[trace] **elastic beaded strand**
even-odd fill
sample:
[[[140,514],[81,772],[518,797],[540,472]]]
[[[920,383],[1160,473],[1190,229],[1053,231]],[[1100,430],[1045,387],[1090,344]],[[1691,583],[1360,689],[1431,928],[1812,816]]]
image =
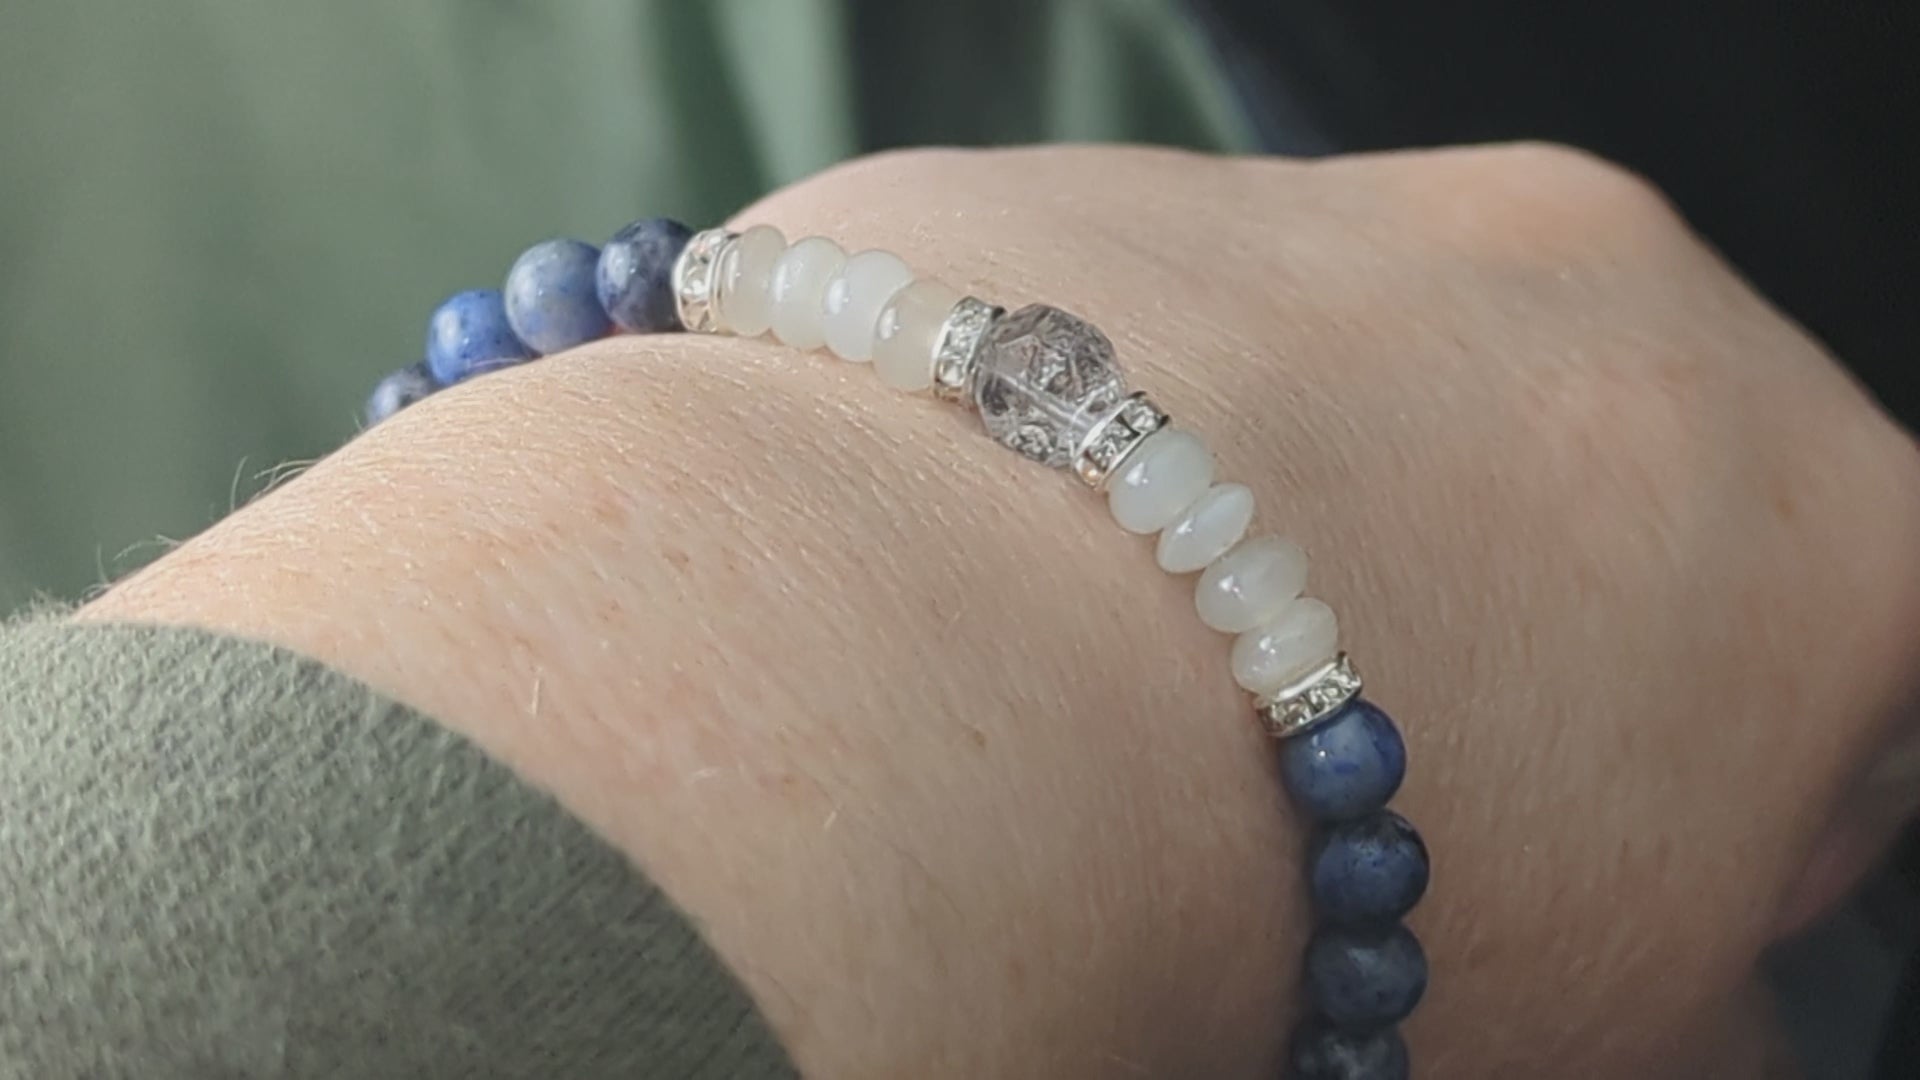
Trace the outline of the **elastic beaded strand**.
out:
[[[771,323],[771,272],[788,245],[779,230],[763,225],[747,229],[725,247],[717,263],[716,294],[717,325],[743,337],[757,337],[769,331]]]
[[[949,314],[962,299],[958,292],[935,280],[921,279],[913,282],[895,294],[882,311],[875,328],[874,366],[881,381],[896,389],[909,392],[929,389],[934,386],[939,337]]]
[[[824,302],[829,285],[837,278],[847,261],[846,253],[830,239],[809,236],[793,243],[775,263],[771,273],[769,289],[771,331],[780,342],[794,348],[808,351],[820,348],[826,341]],[[702,327],[684,317],[698,298],[684,295],[681,310],[689,329],[705,332],[721,332],[718,326]]]
[[[1217,632],[1235,634],[1250,631],[1280,614],[1304,589],[1310,565],[1304,551],[1294,542],[1267,534],[1238,543],[1203,568],[1195,584],[1195,605],[1202,622]]]
[[[369,397],[363,416],[370,427],[437,391],[468,378],[583,344],[613,329],[644,333],[682,330],[674,282],[681,255],[693,234],[682,224],[662,217],[638,220],[618,230],[603,248],[568,239],[546,240],[525,250],[510,267],[502,290],[467,290],[444,301],[430,316],[424,360],[389,374]]]
[[[1176,575],[1201,571],[1238,544],[1252,523],[1255,506],[1252,490],[1239,483],[1217,483],[1191,504],[1174,523],[1163,530],[1156,545],[1156,560],[1163,571]]]
[[[534,244],[515,260],[506,277],[503,292],[507,317],[516,337],[540,356],[563,351],[604,336],[612,324],[597,297],[596,277],[601,251],[579,240],[557,239]]]
[[[596,296],[608,317],[628,332],[645,333],[673,331],[683,328],[674,281],[693,234],[686,226],[664,217],[636,221],[618,230],[602,249],[596,271]]]
[[[1396,1027],[1424,995],[1429,972],[1418,939],[1399,921],[1424,894],[1429,874],[1426,847],[1410,824],[1384,808],[1405,777],[1405,747],[1390,717],[1359,696],[1362,682],[1338,644],[1338,618],[1324,602],[1303,595],[1309,562],[1296,543],[1274,536],[1245,537],[1254,515],[1253,493],[1242,484],[1215,484],[1213,456],[1197,436],[1170,426],[1167,416],[1142,393],[1126,394],[1109,340],[1085,322],[1056,309],[1032,306],[1013,314],[905,274],[896,258],[870,251],[849,259],[832,242],[810,237],[790,247],[773,269],[774,333],[791,346],[814,348],[824,342],[849,359],[889,341],[882,373],[888,384],[969,402],[997,441],[1045,465],[1070,468],[1091,488],[1106,493],[1114,521],[1129,532],[1158,535],[1155,560],[1169,573],[1197,573],[1196,611],[1212,629],[1236,635],[1231,667],[1265,729],[1280,739],[1281,777],[1293,801],[1318,825],[1308,880],[1321,925],[1309,945],[1305,965],[1307,995],[1314,1014],[1301,1024],[1290,1049],[1288,1072],[1296,1077],[1397,1078],[1408,1074],[1408,1054]],[[930,295],[951,306],[938,333],[886,328],[901,297],[923,306]],[[865,337],[868,310],[880,312],[871,347]],[[834,327],[832,320],[851,310],[858,326]]]
[[[1368,1032],[1347,1031],[1323,1022],[1309,1021],[1296,1032],[1289,1050],[1289,1075],[1296,1080],[1404,1080],[1410,1073],[1409,1055],[1404,1042],[1396,1029],[1389,1027]]]
[[[888,252],[869,249],[849,257],[839,273],[829,282],[822,299],[824,340],[827,347],[842,359],[852,362],[870,362],[873,358],[880,316],[892,299],[915,280],[905,261]]]
[[[535,355],[512,331],[501,292],[495,289],[461,291],[444,301],[430,316],[424,357],[436,385],[452,385],[471,377],[527,361]]]
[[[874,249],[851,256],[831,240],[813,236],[790,243],[770,226],[693,233],[674,221],[647,218],[619,230],[594,260],[596,314],[577,301],[585,244],[562,240],[530,248],[509,274],[507,290],[459,293],[434,313],[426,360],[387,376],[368,403],[368,422],[378,422],[446,384],[588,340],[607,324],[638,332],[673,330],[773,337],[796,349],[828,348],[847,361],[869,361],[886,384],[970,405],[994,440],[1049,467],[1067,468],[1106,499],[1117,526],[1156,539],[1155,560],[1169,574],[1196,574],[1193,602],[1203,624],[1234,636],[1230,669],[1278,746],[1281,780],[1294,804],[1314,823],[1306,880],[1319,924],[1307,948],[1303,972],[1311,1013],[1293,1034],[1287,1074],[1307,1080],[1393,1080],[1409,1075],[1408,1053],[1396,1026],[1420,1001],[1429,980],[1424,950],[1400,920],[1424,897],[1430,874],[1426,845],[1411,825],[1385,807],[1405,778],[1406,750],[1393,720],[1361,696],[1361,679],[1339,646],[1337,617],[1324,602],[1304,595],[1309,559],[1294,542],[1274,535],[1247,536],[1256,512],[1253,491],[1240,483],[1215,483],[1215,459],[1201,438],[1176,426],[1143,392],[1128,392],[1110,340],[1089,323],[1059,309],[1034,304],[1013,313],[914,274],[898,256]]]
[[[1311,843],[1307,862],[1309,891],[1317,912],[1330,922],[1359,926],[1391,923],[1404,917],[1423,896],[1429,881],[1428,856],[1423,841],[1409,823],[1391,810],[1382,809],[1361,817],[1322,828]]]
[[[366,403],[364,417],[367,427],[377,424],[440,389],[424,360],[413,365],[394,371],[380,381]]]

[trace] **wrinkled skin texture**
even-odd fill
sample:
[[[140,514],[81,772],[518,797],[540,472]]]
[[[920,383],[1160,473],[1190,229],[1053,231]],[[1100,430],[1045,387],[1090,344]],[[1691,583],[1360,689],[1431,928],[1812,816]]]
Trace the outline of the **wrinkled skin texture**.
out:
[[[1638,179],[1572,151],[1524,145],[1289,164],[1120,149],[901,154],[855,163],[775,195],[739,219],[896,251],[922,271],[1001,303],[1055,302],[1107,329],[1130,372],[1259,494],[1261,527],[1291,533],[1316,557],[1311,588],[1334,605],[1374,698],[1402,722],[1413,768],[1397,803],[1435,853],[1433,888],[1410,920],[1432,956],[1433,990],[1406,1030],[1420,1076],[1745,1077],[1779,1066],[1755,960],[1785,925],[1832,898],[1913,802],[1905,787],[1862,780],[1879,751],[1905,732],[1920,609],[1920,478],[1913,448],[1814,344],[1753,294]],[[1280,1060],[1305,933],[1299,825],[1280,800],[1271,758],[1226,670],[1227,644],[1192,615],[1190,578],[1172,579],[1067,475],[1042,471],[988,442],[964,414],[890,392],[862,368],[760,342],[622,337],[467,385],[413,408],[112,591],[84,616],[192,622],[267,637],[316,654],[422,706],[544,785],[652,872],[704,924],[806,1067],[819,1076],[1273,1076]]]

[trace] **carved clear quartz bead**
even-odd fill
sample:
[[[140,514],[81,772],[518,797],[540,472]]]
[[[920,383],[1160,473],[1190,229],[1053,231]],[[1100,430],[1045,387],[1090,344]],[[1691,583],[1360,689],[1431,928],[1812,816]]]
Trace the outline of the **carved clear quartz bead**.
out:
[[[1124,403],[1126,387],[1110,341],[1094,326],[1062,310],[1033,304],[995,322],[980,349],[973,378],[973,397],[990,435],[1004,445],[1050,467],[1066,468],[1092,428]]]

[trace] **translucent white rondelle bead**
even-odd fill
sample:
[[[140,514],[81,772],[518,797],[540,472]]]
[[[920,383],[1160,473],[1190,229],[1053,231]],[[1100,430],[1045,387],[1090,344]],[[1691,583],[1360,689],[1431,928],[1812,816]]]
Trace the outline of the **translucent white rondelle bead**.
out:
[[[1210,451],[1199,438],[1183,430],[1167,428],[1148,436],[1108,481],[1109,507],[1118,525],[1131,532],[1142,534],[1159,531],[1174,521],[1205,492],[1212,483],[1214,464]]]
[[[821,237],[807,237],[796,242],[777,259],[770,276],[770,327],[781,342],[798,349],[809,350],[819,348],[825,341],[823,299],[828,284],[839,272],[846,260],[844,251],[832,241]]]
[[[878,318],[887,303],[913,280],[912,272],[904,261],[892,253],[879,250],[867,250],[851,256],[827,286],[823,299],[823,322],[825,343],[837,356],[850,361],[866,361],[872,359]]]
[[[1196,607],[1203,622],[1216,631],[1236,634],[1255,628],[1275,616],[1304,589],[1309,563],[1304,552],[1293,542],[1273,536],[1260,536],[1241,543],[1206,567],[1196,585]]]
[[[772,226],[758,225],[743,231],[728,247],[717,268],[720,324],[727,332],[744,337],[758,337],[769,329],[771,312],[770,279],[773,268],[787,247],[783,234]]]
[[[1163,570],[1177,575],[1203,569],[1241,540],[1251,523],[1255,508],[1253,492],[1243,484],[1223,483],[1211,487],[1160,534],[1156,553],[1157,561]]]
[[[932,386],[939,335],[947,318],[962,297],[959,292],[936,280],[923,279],[914,282],[896,294],[881,312],[875,330],[874,364],[876,372],[885,384],[904,391],[924,390]]]
[[[1320,600],[1304,597],[1288,602],[1279,615],[1260,626],[1239,635],[1232,650],[1232,667],[1235,680],[1245,689],[1261,696],[1274,694],[1317,667],[1334,659],[1338,649],[1338,625],[1334,611]]]

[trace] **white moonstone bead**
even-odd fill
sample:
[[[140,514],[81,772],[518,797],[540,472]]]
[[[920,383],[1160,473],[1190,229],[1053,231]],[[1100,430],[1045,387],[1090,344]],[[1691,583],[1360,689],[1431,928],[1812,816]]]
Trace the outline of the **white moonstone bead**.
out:
[[[1320,600],[1304,597],[1289,602],[1278,615],[1261,626],[1238,635],[1232,651],[1232,670],[1236,681],[1250,692],[1264,696],[1273,694],[1335,657],[1338,649],[1338,625],[1334,611]]]
[[[837,356],[850,361],[866,361],[872,359],[879,316],[892,297],[913,281],[913,274],[905,262],[893,253],[879,250],[867,250],[848,258],[838,274],[829,283],[823,297],[823,322],[825,343]]]
[[[783,233],[771,226],[757,225],[739,234],[724,253],[718,267],[720,325],[728,332],[743,337],[758,337],[769,329],[771,312],[770,279],[773,268],[787,247]]]
[[[832,241],[821,237],[807,237],[796,242],[777,259],[770,276],[770,327],[780,341],[797,349],[808,350],[819,348],[825,341],[823,301],[827,287],[847,260],[844,251]]]
[[[1210,451],[1199,438],[1183,430],[1165,428],[1147,437],[1108,481],[1109,507],[1117,523],[1125,530],[1141,534],[1156,532],[1170,525],[1210,487],[1215,467]]]
[[[1159,565],[1169,573],[1180,574],[1201,570],[1239,542],[1251,524],[1255,507],[1253,492],[1243,484],[1223,482],[1209,489],[1160,534],[1156,554]]]
[[[1269,535],[1244,541],[1209,565],[1201,575],[1196,586],[1196,607],[1203,622],[1216,631],[1235,634],[1251,630],[1275,616],[1304,589],[1309,563],[1304,552],[1293,542]]]
[[[885,384],[904,391],[922,391],[932,385],[939,336],[947,318],[962,297],[959,292],[936,280],[923,279],[914,282],[896,294],[881,312],[875,330],[874,361],[876,372]]]

